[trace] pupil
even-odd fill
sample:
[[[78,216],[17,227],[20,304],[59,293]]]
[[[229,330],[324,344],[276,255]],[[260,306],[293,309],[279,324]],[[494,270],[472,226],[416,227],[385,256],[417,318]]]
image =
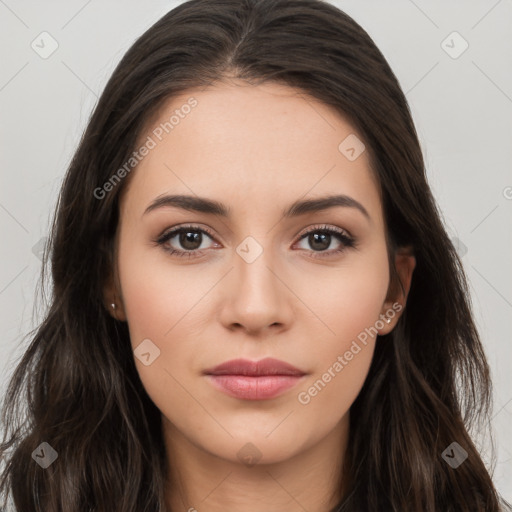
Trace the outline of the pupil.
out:
[[[190,250],[194,250],[198,248],[201,244],[200,243],[200,233],[194,232],[182,232],[180,235],[180,242],[183,247]],[[198,241],[199,239],[199,245],[196,247]]]
[[[328,248],[329,246],[330,241],[330,237],[331,235],[323,233],[321,234],[314,234],[310,235],[310,242],[312,247],[320,250],[324,250]],[[317,243],[320,238],[321,240],[319,244]]]

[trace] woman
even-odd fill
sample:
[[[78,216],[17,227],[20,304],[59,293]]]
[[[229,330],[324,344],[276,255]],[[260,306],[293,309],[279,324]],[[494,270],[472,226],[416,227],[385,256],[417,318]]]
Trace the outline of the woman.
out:
[[[407,102],[390,67],[367,33],[348,16],[328,3],[312,0],[190,0],[173,9],[138,39],[121,61],[103,92],[66,175],[56,212],[49,249],[53,288],[48,312],[11,381],[4,409],[6,466],[1,484],[17,511],[276,511],[498,511],[501,501],[468,431],[487,418],[490,400],[489,370],[471,314],[463,268],[444,228],[426,180],[422,154]],[[24,415],[22,390],[30,406]]]

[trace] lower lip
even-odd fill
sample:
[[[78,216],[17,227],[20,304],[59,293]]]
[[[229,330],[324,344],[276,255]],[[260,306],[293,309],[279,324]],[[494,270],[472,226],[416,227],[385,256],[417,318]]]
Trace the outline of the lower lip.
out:
[[[215,387],[231,396],[241,399],[250,400],[261,400],[270,399],[278,396],[294,386],[301,380],[303,376],[278,375],[260,376],[228,375],[208,375],[210,381]]]

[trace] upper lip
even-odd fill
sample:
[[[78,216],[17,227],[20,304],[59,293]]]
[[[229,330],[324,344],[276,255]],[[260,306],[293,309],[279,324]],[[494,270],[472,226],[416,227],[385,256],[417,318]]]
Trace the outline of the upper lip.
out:
[[[280,360],[272,358],[265,358],[258,361],[253,361],[245,359],[236,359],[228,361],[209,369],[205,370],[204,374],[211,375],[233,375],[256,376],[281,375],[302,376],[306,373],[290,364]]]

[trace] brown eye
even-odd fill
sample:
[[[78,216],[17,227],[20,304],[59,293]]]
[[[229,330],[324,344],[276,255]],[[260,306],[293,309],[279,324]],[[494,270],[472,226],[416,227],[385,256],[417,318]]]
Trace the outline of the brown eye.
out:
[[[302,235],[299,240],[300,242],[305,241],[308,246],[304,249],[309,250],[315,253],[323,253],[327,256],[338,254],[342,252],[346,249],[355,246],[355,240],[342,229],[326,226],[315,227]],[[327,250],[332,246],[333,240],[339,244],[337,248],[331,250]],[[317,255],[314,257],[323,257],[324,254]]]
[[[184,226],[169,231],[160,236],[156,241],[158,244],[163,246],[165,250],[172,255],[181,256],[194,257],[196,253],[200,253],[208,247],[201,247],[205,241],[204,235],[212,240],[212,236],[205,229],[192,226]]]

